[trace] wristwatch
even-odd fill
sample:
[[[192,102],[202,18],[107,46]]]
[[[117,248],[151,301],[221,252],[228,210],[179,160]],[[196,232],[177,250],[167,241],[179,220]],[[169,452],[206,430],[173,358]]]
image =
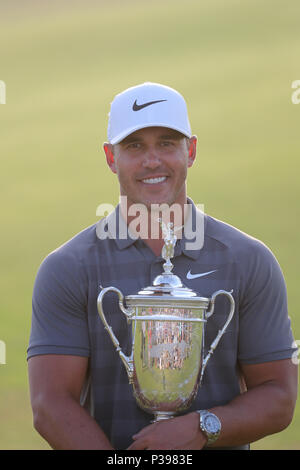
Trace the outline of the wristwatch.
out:
[[[197,410],[200,416],[200,428],[201,430],[207,438],[207,444],[208,446],[217,440],[219,436],[221,429],[221,423],[218,417],[214,414],[206,410]]]

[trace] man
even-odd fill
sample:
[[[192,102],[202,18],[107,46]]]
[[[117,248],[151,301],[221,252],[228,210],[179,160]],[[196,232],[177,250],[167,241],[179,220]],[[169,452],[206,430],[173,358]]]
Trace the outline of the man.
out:
[[[203,227],[197,226],[194,238],[202,227],[205,233],[200,247],[186,244],[191,238],[187,220],[197,221],[198,210],[186,194],[186,173],[195,161],[197,140],[191,132],[185,101],[177,91],[159,84],[146,83],[117,94],[111,106],[108,129],[108,142],[103,144],[108,166],[118,177],[122,199],[114,214],[116,223],[112,231],[111,216],[88,228],[49,255],[40,267],[34,287],[32,328],[28,354],[31,397],[36,430],[56,449],[182,449],[247,448],[249,443],[285,429],[292,419],[297,393],[297,368],[291,361],[293,340],[287,309],[285,284],[277,261],[265,245],[234,228],[207,215],[202,216]],[[189,411],[174,418],[151,424],[152,417],[137,406],[123,365],[99,317],[96,303],[101,287],[116,286],[127,296],[151,284],[156,275],[161,273],[163,239],[160,230],[154,238],[150,229],[152,221],[157,220],[157,205],[177,206],[178,238],[173,259],[174,271],[191,288],[207,298],[219,289],[232,290],[236,306],[234,316],[205,371],[202,385]],[[130,329],[118,307],[116,296],[107,294],[102,305],[124,351],[130,351]],[[216,313],[208,320],[205,344],[209,345],[225,322],[228,306],[225,298],[216,304]],[[134,223],[134,204],[146,209],[146,216],[138,228]],[[119,236],[125,225],[127,237]],[[148,226],[141,236],[141,225]]]

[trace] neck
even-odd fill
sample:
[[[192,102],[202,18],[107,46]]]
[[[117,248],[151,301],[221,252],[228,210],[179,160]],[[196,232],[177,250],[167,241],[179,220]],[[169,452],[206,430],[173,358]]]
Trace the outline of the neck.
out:
[[[174,228],[175,234],[178,239],[182,238],[182,229],[187,210],[187,200],[183,203],[175,203],[170,206],[167,204],[153,204],[149,207],[142,204],[129,204],[126,197],[121,196],[120,201],[120,209],[123,217],[128,227],[131,234],[141,239],[149,246],[156,256],[160,256],[164,242],[164,234],[162,229],[162,225],[172,223]]]

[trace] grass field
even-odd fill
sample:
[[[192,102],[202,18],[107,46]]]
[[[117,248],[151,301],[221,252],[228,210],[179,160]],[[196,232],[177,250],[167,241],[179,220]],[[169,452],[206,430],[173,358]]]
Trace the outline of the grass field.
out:
[[[6,83],[6,104],[0,104],[1,211],[0,318],[0,339],[6,343],[6,365],[0,365],[0,449],[45,449],[49,448],[33,429],[28,393],[26,354],[31,318],[31,294],[36,271],[42,259],[52,250],[82,229],[96,221],[96,207],[103,202],[115,204],[118,200],[118,183],[106,167],[101,144],[106,140],[106,127],[109,105],[114,95],[127,87],[146,81],[165,83],[179,90],[187,99],[193,131],[198,137],[198,160],[189,175],[188,192],[196,203],[203,203],[207,212],[262,240],[273,250],[281,265],[287,282],[290,314],[295,338],[300,340],[300,320],[298,311],[299,279],[299,152],[300,105],[291,103],[292,82],[300,77],[299,54],[299,1],[218,0],[112,1],[7,1],[0,5],[0,79]],[[254,449],[300,449],[300,406],[298,402],[294,420],[287,430],[253,444]]]

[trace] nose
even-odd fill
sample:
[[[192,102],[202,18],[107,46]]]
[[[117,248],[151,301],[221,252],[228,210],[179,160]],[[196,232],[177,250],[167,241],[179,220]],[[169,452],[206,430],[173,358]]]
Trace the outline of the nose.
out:
[[[150,149],[144,154],[143,161],[143,165],[145,168],[154,169],[160,166],[161,165],[161,161],[159,153],[154,149]]]

